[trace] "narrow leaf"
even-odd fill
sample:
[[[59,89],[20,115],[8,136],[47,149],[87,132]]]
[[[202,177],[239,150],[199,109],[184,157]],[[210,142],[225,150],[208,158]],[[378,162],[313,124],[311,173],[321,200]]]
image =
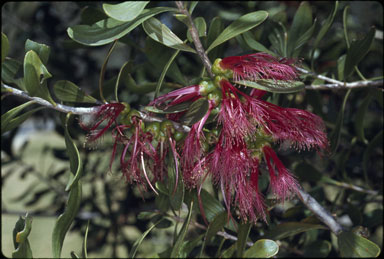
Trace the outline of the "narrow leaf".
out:
[[[96,99],[86,93],[76,85],[70,81],[65,80],[62,80],[58,81],[54,84],[53,89],[55,95],[59,100],[67,102],[72,102],[91,103],[96,103],[97,101]]]
[[[264,52],[274,56],[275,55],[277,55],[268,49],[263,45],[254,39],[251,32],[248,31],[248,32],[243,33],[243,37],[246,44],[252,49],[260,52]]]
[[[358,139],[366,144],[368,144],[368,142],[366,138],[365,139],[364,128],[364,119],[369,105],[373,97],[374,91],[368,91],[368,93],[361,103],[356,114],[355,123],[354,123],[356,135],[357,135]],[[375,89],[370,89],[373,90],[377,90]]]
[[[295,49],[297,45],[296,44],[299,38],[311,27],[312,23],[312,11],[310,6],[308,2],[301,2],[300,6],[295,14],[291,27],[288,33],[287,50],[287,56],[291,56],[292,53],[293,55],[293,50]]]
[[[172,249],[170,256],[172,258],[179,257],[179,252],[180,254],[181,247],[184,241],[185,236],[187,232],[189,224],[191,219],[193,209],[193,201],[191,201],[189,207],[189,211],[186,219],[185,220],[183,225],[178,235],[175,243]]]
[[[241,258],[242,258],[243,254],[249,234],[251,227],[251,223],[244,223],[239,226],[237,245],[236,257]]]
[[[103,9],[106,14],[110,17],[116,19],[116,20],[126,22],[131,21],[137,17],[143,11],[145,7],[149,2],[150,1],[128,1],[118,4],[103,4]]]
[[[344,78],[346,78],[352,73],[354,69],[358,64],[365,56],[368,53],[373,41],[375,33],[375,29],[373,26],[367,34],[366,34],[364,38],[360,40],[356,40],[352,41],[348,50],[346,59],[345,63],[344,74]]]
[[[67,32],[70,38],[82,44],[90,46],[98,46],[107,44],[119,39],[127,34],[141,24],[146,20],[158,14],[165,12],[174,11],[178,10],[174,8],[164,7],[157,7],[150,9],[146,9],[137,17],[133,21],[127,22],[120,22],[111,18],[105,19],[98,22],[90,26],[88,25],[76,25],[67,29]]]
[[[197,122],[201,120],[206,114],[209,108],[209,103],[207,102],[209,101],[204,98],[200,98],[192,103],[185,115],[181,118],[181,122],[184,124],[188,125],[192,125]]]
[[[330,135],[331,149],[332,154],[336,154],[335,153],[338,147],[341,134],[341,129],[343,125],[344,117],[344,113],[346,105],[346,103],[351,92],[351,89],[349,89],[345,95],[341,108],[338,115],[335,128],[333,130]]]
[[[203,17],[198,17],[194,19],[194,23],[196,27],[198,32],[198,36],[201,37],[205,37],[207,36],[206,29],[207,28],[206,23]],[[187,39],[191,42],[193,42],[189,29],[187,32]]]
[[[268,13],[265,11],[255,11],[257,12],[252,12],[242,16],[235,21],[222,31],[220,35],[214,41],[209,47],[207,50],[207,53],[214,48],[219,45],[234,37],[255,27],[262,23],[268,16]]]
[[[260,79],[255,82],[243,80],[239,81],[234,81],[234,83],[242,85],[253,88],[275,93],[291,93],[300,91],[304,89],[305,87],[304,83],[299,81],[288,81],[282,80],[264,79]]]
[[[288,223],[283,223],[278,225],[272,229],[266,232],[264,238],[269,239],[278,240],[294,235],[314,229],[327,229],[325,226],[317,224],[304,223],[300,222],[286,222]]]
[[[1,47],[1,63],[6,59],[4,58],[8,55],[9,49],[9,42],[7,37],[2,31]]]
[[[154,40],[168,47],[183,51],[185,51],[189,52],[196,53],[195,50],[188,46],[165,25],[161,23],[158,19],[157,19],[153,17],[143,22],[142,26],[144,30],[147,34],[149,36]]]
[[[16,79],[15,77],[18,72],[22,66],[22,63],[17,60],[10,58],[7,57],[2,63],[1,70],[1,80],[6,83],[12,83],[16,85],[23,90],[26,91],[22,78]]]
[[[26,103],[25,103],[14,108],[8,111],[1,116],[1,134],[2,134],[15,128],[25,121],[27,119],[35,112],[44,108],[45,107],[39,107],[24,113],[19,116],[17,116],[23,109],[33,104],[34,102],[35,101],[30,101]]]
[[[351,231],[345,231],[338,235],[338,244],[340,251],[341,256],[347,258],[356,257],[365,258],[370,257],[370,258],[379,256],[381,250],[376,244],[369,240],[359,235],[358,235]]]
[[[73,176],[73,179],[71,176],[70,181],[69,181],[65,190],[68,191],[78,182],[82,175],[82,161],[77,147],[70,135],[69,133],[67,124],[70,116],[68,113],[67,117],[66,124],[64,128],[65,142],[66,146],[66,150],[69,158],[70,164],[70,169]]]
[[[275,241],[267,239],[261,239],[257,241],[256,241],[252,247],[245,251],[244,256],[244,258],[270,258],[274,256],[278,253],[279,249],[278,245]]]
[[[314,49],[317,48],[318,45],[321,40],[326,34],[331,26],[334,20],[338,7],[338,1],[335,1],[335,5],[333,11],[322,25],[320,30],[316,37],[314,44]]]

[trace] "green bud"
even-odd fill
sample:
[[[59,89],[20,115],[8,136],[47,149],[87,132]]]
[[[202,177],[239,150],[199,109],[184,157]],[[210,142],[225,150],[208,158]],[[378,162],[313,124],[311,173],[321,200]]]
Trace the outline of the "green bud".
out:
[[[171,131],[170,132],[172,135],[175,131],[175,129],[172,122],[168,120],[166,120],[161,122],[160,127],[161,132],[163,132],[167,137],[167,131]]]
[[[183,139],[186,135],[182,132],[178,131],[175,131],[174,135],[173,136],[174,139],[178,142]]]
[[[200,93],[204,96],[205,96],[214,91],[217,89],[214,83],[210,80],[208,81],[202,81],[199,83],[200,89]]]
[[[215,88],[212,92],[208,94],[208,100],[213,100],[216,107],[217,106],[220,104],[220,103],[222,99],[222,93],[219,89]]]
[[[212,66],[212,73],[219,76],[223,76],[228,79],[233,77],[233,71],[229,69],[225,69],[221,67],[220,62],[223,60],[219,58],[217,58],[214,62]]]
[[[151,133],[156,140],[159,137],[160,133],[160,123],[158,122],[149,122],[146,126],[146,131]]]

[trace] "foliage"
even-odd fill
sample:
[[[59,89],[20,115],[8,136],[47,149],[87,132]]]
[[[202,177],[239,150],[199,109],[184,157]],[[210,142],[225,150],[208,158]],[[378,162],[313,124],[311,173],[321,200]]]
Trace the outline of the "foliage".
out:
[[[17,209],[27,216],[3,224],[15,226],[11,236],[15,246],[8,255],[2,246],[4,255],[21,258],[40,257],[137,257],[282,257],[291,256],[314,257],[378,257],[382,248],[383,90],[375,87],[318,90],[307,86],[320,86],[330,82],[316,75],[343,82],[383,80],[382,18],[382,6],[377,3],[341,2],[184,2],[196,28],[197,34],[210,60],[262,52],[284,64],[291,65],[291,60],[300,60],[296,65],[314,73],[300,73],[300,79],[250,78],[249,74],[213,65],[213,73],[237,85],[246,93],[266,91],[264,102],[285,112],[292,108],[311,111],[324,121],[330,144],[327,154],[308,149],[322,144],[291,144],[300,152],[290,149],[283,140],[279,140],[280,148],[276,152],[298,181],[322,206],[331,211],[343,227],[342,233],[333,233],[305,204],[294,198],[281,203],[270,192],[268,176],[260,173],[257,185],[260,192],[265,198],[265,222],[259,213],[257,222],[247,219],[235,205],[229,211],[224,191],[208,177],[199,188],[191,187],[181,171],[183,163],[175,146],[187,141],[181,124],[199,132],[199,122],[211,124],[216,120],[211,102],[223,97],[210,87],[226,84],[209,79],[207,67],[202,64],[188,16],[180,11],[173,2],[155,2],[143,1],[114,4],[94,2],[58,3],[8,3],[3,6],[2,45],[1,53],[2,71],[2,178],[3,194],[13,189],[2,201],[2,214],[6,215]],[[16,147],[28,121],[35,124],[40,117],[52,122],[56,143],[44,144],[28,141]],[[51,254],[39,254],[39,249],[34,247],[32,235],[39,230],[34,227],[31,215],[35,218],[46,216],[55,218],[53,230],[44,234],[51,237]],[[130,125],[130,134],[144,129],[141,153],[119,147],[118,130],[124,131]],[[165,176],[151,185],[149,180],[131,179],[127,172],[135,166],[139,169],[165,167]],[[154,164],[156,156],[146,149],[146,131],[157,137],[164,164]],[[190,93],[200,83],[210,91],[202,98],[178,102],[176,93]],[[68,253],[63,250],[70,233],[79,233],[83,247]],[[60,105],[67,107],[98,107],[93,114],[77,115],[58,111]],[[202,133],[209,146],[217,135],[211,126]],[[24,91],[32,100],[17,98],[7,85]],[[274,153],[266,158],[267,166],[260,166],[260,171],[269,172],[271,156],[275,166],[279,167]],[[168,117],[181,113],[180,124],[166,124]],[[262,131],[253,145],[272,141]],[[136,120],[144,113],[154,117],[155,121]],[[301,132],[306,134],[312,117],[307,117]],[[123,126],[114,128],[116,120]],[[165,107],[165,100],[174,103]],[[47,103],[37,102],[38,97]]]

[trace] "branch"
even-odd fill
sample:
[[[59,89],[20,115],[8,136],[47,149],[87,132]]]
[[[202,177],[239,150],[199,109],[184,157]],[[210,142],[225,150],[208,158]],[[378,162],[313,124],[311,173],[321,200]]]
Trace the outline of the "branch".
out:
[[[331,216],[329,212],[318,203],[311,195],[306,192],[300,187],[299,188],[296,194],[299,198],[309,210],[311,210],[318,218],[322,222],[329,227],[332,232],[337,235],[338,234],[343,230],[341,225]]]
[[[28,93],[10,86],[2,83],[2,89],[5,89],[6,94],[10,95],[14,95],[26,99],[34,101],[36,103],[46,107],[52,109],[65,113],[70,113],[78,115],[82,115],[91,114],[97,112],[99,106],[89,107],[75,107],[59,104],[54,105],[51,103],[39,97],[32,97],[28,95]],[[164,120],[157,117],[151,116],[146,113],[139,111],[141,118],[145,121],[152,122],[156,121],[157,122],[161,122]],[[172,121],[173,124],[176,130],[186,132],[190,132],[190,127]]]
[[[304,89],[322,90],[341,89],[361,88],[368,87],[374,87],[383,88],[384,82],[383,80],[376,80],[374,81],[359,81],[348,83],[341,85],[336,83],[330,84],[308,85],[304,87],[306,88]]]
[[[54,105],[51,103],[39,97],[34,97],[30,96],[25,92],[21,90],[14,88],[8,85],[2,83],[2,88],[6,90],[4,91],[8,94],[18,96],[23,98],[26,99],[34,101],[36,103],[51,109],[66,113],[71,113],[80,115],[87,114],[91,114],[97,112],[97,110],[98,106],[92,107],[73,107],[65,105],[59,104]]]
[[[313,72],[305,70],[305,69],[299,67],[295,67],[298,71],[302,72],[302,73],[310,75],[314,77],[325,81],[331,83],[331,84],[309,85],[305,86],[306,89],[322,90],[339,89],[361,88],[362,87],[380,87],[382,88],[384,83],[383,80],[361,81],[359,81],[347,83],[340,81],[321,75],[319,75]]]
[[[188,22],[189,26],[188,27],[197,52],[200,58],[210,77],[213,78],[214,76],[211,70],[212,64],[209,59],[203,47],[199,37],[198,31],[194,23],[190,14],[186,8],[185,7],[183,1],[175,1],[175,3],[179,10],[182,14],[186,15]]]

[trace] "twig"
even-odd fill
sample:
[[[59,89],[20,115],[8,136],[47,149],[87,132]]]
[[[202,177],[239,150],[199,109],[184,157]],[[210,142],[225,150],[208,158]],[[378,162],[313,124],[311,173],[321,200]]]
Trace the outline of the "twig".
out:
[[[305,86],[305,89],[322,90],[341,89],[359,88],[368,87],[376,87],[383,88],[384,81],[382,80],[376,80],[374,81],[359,81],[348,83],[342,85],[335,83],[329,84],[309,85]]]
[[[341,225],[331,216],[329,212],[325,209],[311,196],[300,187],[299,186],[297,193],[296,193],[299,198],[309,210],[311,210],[318,218],[321,221],[326,225],[327,225],[332,232],[337,235],[338,234],[343,230]]]
[[[51,103],[39,97],[34,97],[30,96],[25,92],[21,90],[14,88],[8,85],[2,83],[2,88],[6,89],[6,93],[24,98],[25,99],[31,100],[40,105],[62,112],[67,113],[71,112],[71,113],[80,115],[87,114],[91,114],[97,112],[98,106],[92,107],[73,107],[65,105],[59,104],[54,105]]]
[[[194,23],[190,14],[186,8],[185,7],[183,1],[175,1],[176,7],[177,5],[179,12],[185,15],[186,15],[188,21],[190,34],[195,46],[197,53],[199,56],[210,77],[213,78],[214,76],[211,70],[212,64],[209,59],[203,47],[198,34],[198,31]]]
[[[3,89],[5,89],[6,94],[14,95],[30,100],[34,101],[36,103],[46,107],[52,109],[65,113],[70,113],[78,115],[83,115],[90,114],[94,113],[98,111],[99,106],[89,107],[75,107],[59,104],[55,105],[39,97],[32,97],[28,95],[28,93],[5,84],[2,84]],[[151,116],[146,113],[139,111],[141,118],[145,121],[152,122],[154,121],[159,122],[163,121],[163,119]],[[190,127],[172,121],[173,124],[176,130],[186,132],[190,132]]]
[[[330,84],[308,85],[304,87],[307,89],[321,90],[340,89],[358,88],[363,87],[383,87],[384,82],[382,81],[384,80],[359,81],[347,83],[340,81],[321,75],[319,75],[313,72],[305,70],[305,69],[299,67],[295,67],[298,71],[302,72],[302,73],[310,75],[314,77],[325,81],[330,83],[332,84]]]

